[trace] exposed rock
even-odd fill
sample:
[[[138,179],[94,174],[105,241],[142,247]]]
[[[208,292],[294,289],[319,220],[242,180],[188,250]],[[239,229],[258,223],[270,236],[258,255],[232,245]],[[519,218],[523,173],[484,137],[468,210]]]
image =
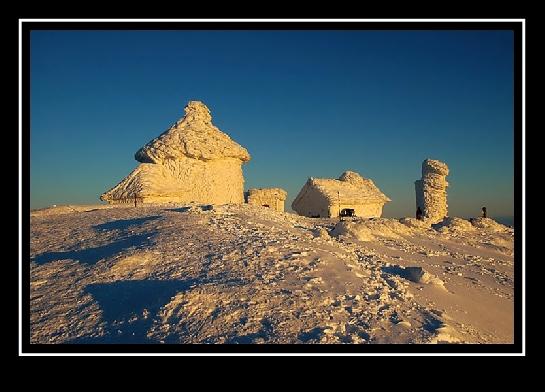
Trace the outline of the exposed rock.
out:
[[[420,207],[423,213],[423,219],[432,223],[441,222],[448,212],[447,205],[447,196],[446,189],[448,185],[446,178],[449,172],[448,166],[444,163],[437,160],[426,159],[422,165],[422,179],[415,181],[416,201],[417,208]]]
[[[248,190],[246,194],[246,200],[248,204],[253,204],[274,209],[275,210],[283,212],[284,210],[284,202],[287,196],[287,192],[279,188],[253,188]]]
[[[214,204],[243,203],[243,186],[244,182],[241,165],[250,160],[250,156],[246,150],[212,124],[210,112],[202,102],[191,100],[185,109],[185,116],[174,124],[171,128],[141,148],[135,155],[135,159],[142,163],[115,187],[102,195],[101,199],[110,203],[166,203],[170,202],[183,203],[210,203]]]

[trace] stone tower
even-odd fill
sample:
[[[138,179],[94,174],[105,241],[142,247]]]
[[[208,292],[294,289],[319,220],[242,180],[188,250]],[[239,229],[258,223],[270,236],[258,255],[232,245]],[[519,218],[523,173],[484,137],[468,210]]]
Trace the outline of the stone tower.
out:
[[[442,221],[444,217],[448,215],[447,204],[447,196],[446,189],[448,185],[446,177],[449,173],[448,166],[444,163],[437,160],[427,159],[422,163],[422,179],[415,181],[416,201],[416,208],[420,207],[423,213],[423,219],[432,223],[436,223]]]

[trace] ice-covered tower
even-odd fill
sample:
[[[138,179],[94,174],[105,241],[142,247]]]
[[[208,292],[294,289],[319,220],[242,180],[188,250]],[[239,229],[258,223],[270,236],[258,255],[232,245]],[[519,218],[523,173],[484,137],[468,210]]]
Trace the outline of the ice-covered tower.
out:
[[[442,221],[444,217],[448,215],[447,204],[447,194],[446,189],[448,185],[446,177],[449,173],[448,166],[444,163],[437,160],[427,159],[422,163],[422,179],[415,181],[416,203],[417,208],[420,207],[423,213],[423,219],[432,223],[436,223]]]

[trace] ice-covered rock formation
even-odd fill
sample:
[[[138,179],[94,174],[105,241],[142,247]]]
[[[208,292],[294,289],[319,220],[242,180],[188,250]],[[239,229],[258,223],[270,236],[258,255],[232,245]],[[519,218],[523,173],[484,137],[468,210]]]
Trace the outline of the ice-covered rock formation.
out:
[[[446,177],[449,173],[448,166],[444,163],[437,160],[427,159],[422,163],[422,179],[415,181],[416,203],[417,208],[420,207],[423,213],[423,219],[432,223],[436,223],[442,221],[444,217],[448,215],[447,204],[447,196],[446,189],[448,185]]]
[[[250,156],[247,150],[238,144],[212,124],[212,118],[209,110],[205,104],[199,101],[190,101],[185,109],[185,116],[178,121],[169,129],[136,152],[135,157],[141,164],[116,186],[101,196],[101,200],[111,203],[131,203],[135,201],[144,203],[187,202],[218,204],[237,203],[244,203],[243,188],[244,182],[241,164],[250,160]]]

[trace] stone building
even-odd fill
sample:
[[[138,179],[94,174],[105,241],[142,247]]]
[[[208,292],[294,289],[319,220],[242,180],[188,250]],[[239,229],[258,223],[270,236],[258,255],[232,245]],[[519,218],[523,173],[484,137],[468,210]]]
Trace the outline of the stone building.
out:
[[[248,190],[245,194],[246,198],[246,202],[249,204],[262,205],[260,206],[271,208],[283,212],[284,210],[284,203],[287,196],[287,192],[279,188],[253,188]]]
[[[448,185],[446,177],[449,173],[448,166],[444,163],[437,160],[427,159],[422,163],[422,179],[415,181],[416,203],[416,208],[420,207],[423,213],[423,220],[433,223],[437,223],[441,221],[448,215],[447,202],[447,194],[446,189]]]
[[[337,179],[327,179],[309,178],[293,202],[292,207],[298,214],[310,217],[337,217],[347,212],[353,214],[358,217],[368,218],[381,216],[384,204],[391,200],[376,187],[372,180],[364,178],[357,173],[350,171],[346,171]]]
[[[166,131],[136,152],[135,159],[141,164],[112,189],[101,195],[100,199],[112,203],[133,203],[135,198],[142,203],[183,203],[190,202],[214,204],[244,203],[244,183],[242,164],[251,160],[247,150],[238,144],[212,124],[212,119],[209,109],[201,101],[190,101],[185,109],[185,116],[179,120]]]

